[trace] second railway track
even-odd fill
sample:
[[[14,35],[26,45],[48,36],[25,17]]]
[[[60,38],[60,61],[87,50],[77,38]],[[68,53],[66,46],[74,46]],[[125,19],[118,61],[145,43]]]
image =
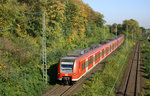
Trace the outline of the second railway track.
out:
[[[138,41],[136,45],[133,53],[131,58],[131,62],[130,60],[128,67],[127,65],[127,70],[126,70],[123,78],[121,84],[117,93],[117,96],[140,96],[140,56],[141,58],[140,53],[141,55],[140,49],[140,45],[141,41]]]

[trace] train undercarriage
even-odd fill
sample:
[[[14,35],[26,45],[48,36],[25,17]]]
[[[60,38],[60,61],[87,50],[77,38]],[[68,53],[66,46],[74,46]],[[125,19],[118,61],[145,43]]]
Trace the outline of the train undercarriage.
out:
[[[62,82],[60,82],[64,85],[72,85],[73,84],[72,79],[71,77],[65,76],[63,77],[62,78]]]

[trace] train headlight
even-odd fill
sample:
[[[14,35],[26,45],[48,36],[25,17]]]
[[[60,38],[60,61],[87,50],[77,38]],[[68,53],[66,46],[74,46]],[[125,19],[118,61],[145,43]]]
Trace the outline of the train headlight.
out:
[[[57,74],[60,75],[60,73]]]
[[[73,73],[74,77],[76,74],[77,73]]]

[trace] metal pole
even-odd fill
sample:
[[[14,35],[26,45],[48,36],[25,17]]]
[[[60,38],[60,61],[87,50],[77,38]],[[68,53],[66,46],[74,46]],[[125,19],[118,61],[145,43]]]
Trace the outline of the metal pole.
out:
[[[135,30],[135,41],[136,39],[136,28]]]
[[[116,26],[116,38],[117,36],[117,30],[118,32],[117,27],[117,23]]]
[[[105,24],[104,26],[104,41],[105,39]]]
[[[133,40],[133,29],[132,31],[132,42]]]
[[[126,46],[128,51],[128,25],[125,27],[127,28],[126,32],[127,30],[126,35],[127,33],[126,37],[127,43],[126,42],[127,45]]]
[[[146,30],[146,37],[148,34],[148,30]]]
[[[111,28],[111,33],[113,33],[112,29],[112,25]]]
[[[47,70],[46,57],[46,38],[45,27],[46,29],[45,22],[45,12],[43,12],[42,15],[43,19],[42,17],[43,29],[43,79],[46,84],[47,84]]]

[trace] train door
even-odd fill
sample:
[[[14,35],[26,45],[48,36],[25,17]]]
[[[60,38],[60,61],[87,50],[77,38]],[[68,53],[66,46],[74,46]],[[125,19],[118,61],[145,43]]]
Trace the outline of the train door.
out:
[[[95,64],[97,64],[98,58],[98,53],[99,52],[95,53]]]
[[[89,56],[91,57],[88,57],[88,71],[93,65],[93,56]]]
[[[104,49],[102,49],[102,58],[104,58]]]
[[[103,59],[102,58],[102,52],[100,51],[99,57],[100,59],[99,60]]]
[[[106,55],[108,55],[108,46],[106,49]]]
[[[86,64],[85,62],[86,66],[86,73],[88,70],[88,59],[86,59]]]
[[[95,64],[95,55],[93,55],[93,67]]]
[[[111,53],[112,46],[110,44],[110,51]]]
[[[119,44],[119,43],[118,39],[117,42],[117,48]]]
[[[112,45],[112,50],[114,50],[114,42]]]
[[[84,59],[80,61],[80,72],[82,76],[86,71],[86,59]]]
[[[98,53],[98,63],[100,60],[100,50]]]

